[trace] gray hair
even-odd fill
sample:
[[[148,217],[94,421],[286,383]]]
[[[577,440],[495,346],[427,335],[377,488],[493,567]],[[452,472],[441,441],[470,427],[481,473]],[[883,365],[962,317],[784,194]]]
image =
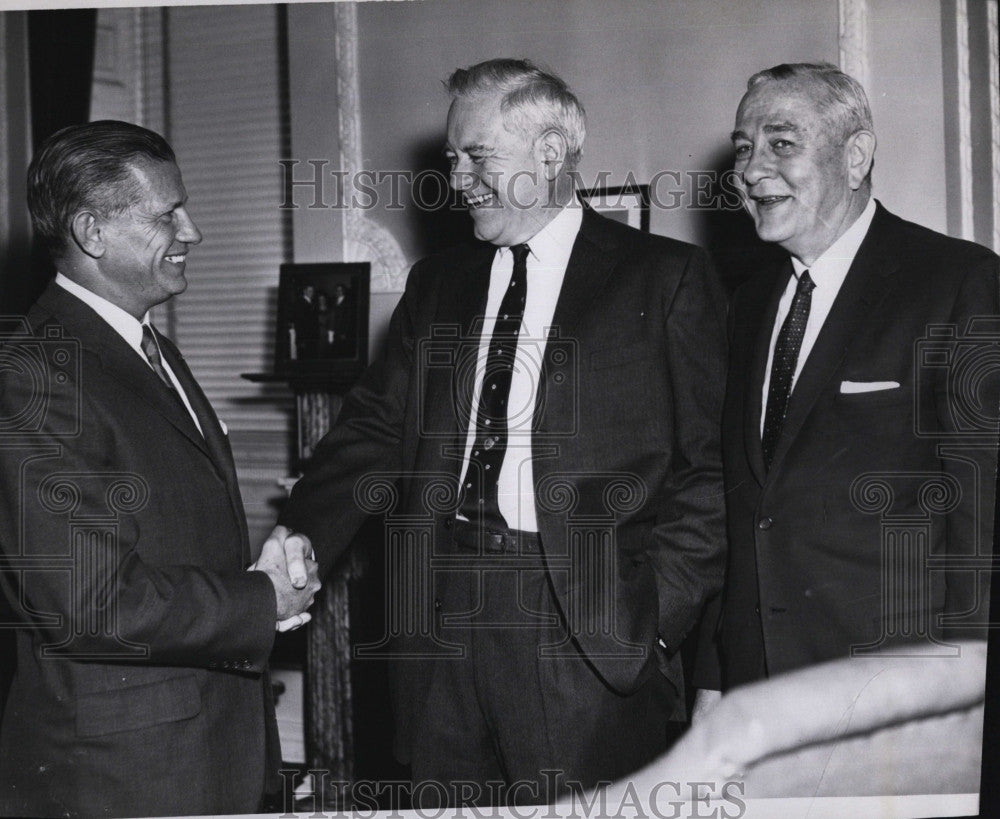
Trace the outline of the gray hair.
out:
[[[527,60],[500,58],[479,63],[468,68],[456,70],[446,81],[447,92],[454,98],[494,92],[501,94],[501,110],[508,126],[521,132],[527,138],[533,138],[549,130],[553,130],[561,134],[567,143],[566,167],[570,170],[574,169],[580,160],[586,132],[585,109],[563,80],[551,73],[542,70]]]
[[[867,95],[859,82],[830,63],[794,63],[778,65],[759,72],[750,77],[747,84],[748,91],[765,82],[789,82],[810,87],[811,95],[824,118],[836,131],[839,138],[844,139],[861,130],[873,131],[873,122]]]

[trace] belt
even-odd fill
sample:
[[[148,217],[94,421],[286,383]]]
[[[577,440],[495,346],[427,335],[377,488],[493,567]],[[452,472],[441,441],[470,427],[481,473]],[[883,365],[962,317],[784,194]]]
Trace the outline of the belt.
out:
[[[541,554],[541,542],[538,533],[510,529],[498,530],[486,529],[477,524],[455,518],[446,521],[445,525],[451,532],[454,541],[462,550],[500,554]]]

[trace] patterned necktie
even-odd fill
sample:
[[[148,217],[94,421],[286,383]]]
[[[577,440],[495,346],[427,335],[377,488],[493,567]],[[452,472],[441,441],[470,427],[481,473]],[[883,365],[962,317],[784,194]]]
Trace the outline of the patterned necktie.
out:
[[[476,419],[476,432],[467,473],[461,512],[472,522],[485,521],[494,528],[506,528],[507,524],[499,511],[497,495],[497,481],[507,448],[508,438],[507,406],[518,339],[526,301],[528,244],[511,247],[514,262],[511,280],[502,300],[488,351]]]
[[[154,371],[167,388],[179,399],[175,386],[163,365],[160,349],[150,325],[143,323],[141,347],[149,363]]]
[[[791,307],[777,338],[773,357],[762,439],[762,444],[765,464],[769,468],[779,439],[786,413],[793,378],[811,306],[811,294],[816,285],[811,279],[807,270],[800,275]]]

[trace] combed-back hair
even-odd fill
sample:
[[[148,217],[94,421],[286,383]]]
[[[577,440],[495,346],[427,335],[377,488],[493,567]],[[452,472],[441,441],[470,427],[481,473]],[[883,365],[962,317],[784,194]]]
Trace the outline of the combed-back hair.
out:
[[[521,132],[527,139],[532,139],[549,130],[555,130],[563,136],[567,144],[566,166],[568,170],[574,169],[580,160],[586,132],[586,115],[583,106],[564,81],[551,73],[543,70],[527,60],[500,58],[479,63],[468,68],[456,70],[446,81],[447,92],[454,98],[470,96],[481,93],[501,93],[501,108],[507,127]]]
[[[176,162],[174,152],[161,136],[145,128],[128,122],[104,120],[64,128],[47,139],[33,158],[28,170],[27,200],[35,235],[54,259],[60,258],[68,248],[71,220],[81,210],[89,210],[106,217],[123,213],[136,203],[141,193],[140,183],[131,168],[144,162]]]

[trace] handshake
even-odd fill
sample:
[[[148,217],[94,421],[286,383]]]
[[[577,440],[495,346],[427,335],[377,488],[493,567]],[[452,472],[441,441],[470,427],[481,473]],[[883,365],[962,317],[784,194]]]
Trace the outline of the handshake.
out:
[[[277,631],[283,632],[295,629],[309,622],[311,616],[307,610],[312,604],[316,593],[322,587],[318,577],[318,565],[309,538],[279,525],[275,527],[271,534],[264,543],[259,558],[247,571],[263,571],[270,579],[274,587],[277,605]]]

